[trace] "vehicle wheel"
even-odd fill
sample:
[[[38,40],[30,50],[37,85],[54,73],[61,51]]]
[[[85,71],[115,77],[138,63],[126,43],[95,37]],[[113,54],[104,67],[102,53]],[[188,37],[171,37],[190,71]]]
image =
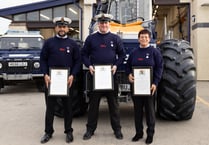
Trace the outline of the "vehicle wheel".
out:
[[[196,68],[194,62],[193,50],[190,46],[188,42],[183,40],[177,40],[171,39],[173,40],[166,40],[159,46],[163,57],[164,62],[164,66],[163,75],[158,87],[157,102],[157,109],[158,115],[164,119],[171,120],[186,120],[191,119],[194,111],[196,98]]]
[[[4,88],[4,82],[2,78],[0,80],[0,91],[1,93],[1,89]]]
[[[71,90],[72,90],[71,94],[72,100],[72,104],[73,116],[76,117],[84,115],[86,113],[88,105],[85,100],[85,98],[83,94],[83,85],[82,74],[80,74],[79,76],[78,74],[77,81],[76,79],[73,85]],[[59,117],[64,117],[64,113],[63,104],[60,98],[58,98],[57,101],[55,108],[55,115]]]

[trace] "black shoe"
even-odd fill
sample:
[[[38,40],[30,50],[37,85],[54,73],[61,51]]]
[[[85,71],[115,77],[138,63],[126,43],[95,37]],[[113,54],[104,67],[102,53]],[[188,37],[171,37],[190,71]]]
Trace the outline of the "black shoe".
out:
[[[66,136],[66,142],[69,143],[73,141],[73,135],[70,131],[70,133],[67,133]]]
[[[148,136],[145,142],[147,144],[151,144],[153,141],[153,136]]]
[[[83,139],[83,140],[87,140],[90,139],[93,134],[94,136],[94,133],[90,131],[88,131],[84,134]]]
[[[115,131],[114,133],[116,138],[119,139],[123,139],[123,133],[122,135],[121,131]]]
[[[42,144],[48,142],[52,137],[52,135],[50,134],[46,134],[48,133],[44,134],[43,138],[42,136],[40,143],[41,142]]]
[[[136,133],[134,137],[132,139],[133,142],[135,142],[142,138],[143,136],[143,134]]]

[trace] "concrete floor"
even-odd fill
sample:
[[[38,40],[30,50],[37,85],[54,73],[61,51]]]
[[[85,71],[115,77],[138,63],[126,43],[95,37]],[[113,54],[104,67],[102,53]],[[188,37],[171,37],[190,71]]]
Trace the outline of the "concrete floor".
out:
[[[2,90],[0,97],[0,145],[36,145],[40,144],[40,139],[44,132],[44,117],[45,109],[44,94],[37,91],[34,85],[27,85],[9,86]],[[209,145],[209,96],[209,81],[198,81],[197,86],[197,99],[195,111],[192,119],[185,121],[167,121],[159,119],[156,120],[156,130],[153,145]],[[107,103],[102,102],[100,108],[100,114],[98,123],[98,127],[94,135],[91,139],[86,141],[82,140],[83,134],[86,128],[85,127],[87,115],[78,118],[74,118],[73,123],[74,133],[74,141],[71,145],[126,145],[145,144],[146,133],[143,139],[138,142],[131,142],[131,139],[135,133],[133,115],[133,108],[132,103],[120,103],[121,115],[121,119],[122,131],[124,135],[124,140],[119,140],[115,139],[113,132],[110,126]],[[65,139],[63,123],[63,119],[61,118],[55,117],[54,125],[55,131],[52,139],[46,144],[51,145],[65,145]]]

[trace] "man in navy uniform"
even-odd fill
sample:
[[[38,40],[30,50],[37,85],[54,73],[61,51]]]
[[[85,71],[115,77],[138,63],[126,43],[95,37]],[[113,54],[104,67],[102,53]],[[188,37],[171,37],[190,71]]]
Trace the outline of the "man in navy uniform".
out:
[[[43,46],[40,57],[41,69],[44,75],[44,78],[46,86],[46,104],[45,127],[45,133],[43,137],[41,139],[41,143],[45,143],[49,141],[51,138],[54,131],[53,125],[54,115],[54,105],[55,107],[57,97],[48,96],[47,91],[48,93],[48,87],[50,83],[49,69],[52,67],[61,68],[65,67],[66,68],[70,68],[70,73],[68,77],[68,82],[69,90],[71,86],[72,86],[75,75],[79,72],[80,65],[81,63],[81,59],[79,49],[79,47],[76,42],[71,39],[68,38],[67,34],[69,30],[69,26],[72,20],[66,17],[56,17],[53,21],[55,24],[55,29],[56,35],[46,40]],[[66,135],[66,142],[68,143],[73,141],[72,117],[72,99],[69,95],[68,97],[61,97],[62,103],[63,101],[64,113],[64,126],[65,130],[64,132]]]
[[[84,140],[90,139],[97,127],[98,116],[99,112],[99,104],[101,99],[104,95],[107,99],[108,104],[109,108],[110,118],[111,125],[114,132],[115,137],[118,139],[122,139],[123,137],[121,130],[119,111],[119,105],[117,99],[117,86],[115,75],[118,66],[123,62],[125,55],[124,51],[124,47],[120,38],[120,37],[115,34],[111,33],[109,29],[110,25],[110,22],[113,17],[112,15],[108,14],[100,14],[95,16],[96,21],[97,19],[98,27],[98,31],[88,36],[85,42],[84,46],[82,50],[82,60],[86,67],[89,68],[90,73],[93,75],[95,70],[94,69],[94,65],[98,65],[96,64],[102,65],[111,64],[112,66],[112,71],[114,75],[114,87],[116,90],[100,91],[92,91],[90,97],[89,107],[88,114],[87,129],[83,137]]]

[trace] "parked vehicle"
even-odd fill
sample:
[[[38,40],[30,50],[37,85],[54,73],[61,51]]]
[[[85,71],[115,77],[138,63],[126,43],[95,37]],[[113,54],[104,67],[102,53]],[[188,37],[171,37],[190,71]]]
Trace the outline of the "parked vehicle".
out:
[[[1,36],[0,47],[0,89],[4,88],[5,85],[18,84],[16,83],[27,81],[35,81],[37,85],[37,87],[39,91],[43,91],[44,86],[43,79],[43,75],[40,70],[40,61],[39,63],[41,49],[43,44],[44,39],[42,35],[37,31],[26,31],[14,30],[10,30],[5,34]]]
[[[194,111],[196,98],[196,68],[194,62],[194,57],[193,50],[190,46],[188,42],[184,40],[169,39],[162,42],[159,46],[161,52],[164,60],[164,67],[163,76],[159,85],[157,94],[156,99],[156,108],[157,114],[161,117],[165,119],[172,120],[184,120],[191,119]],[[118,85],[119,87],[114,90],[118,92],[118,98],[120,102],[126,102],[131,101],[131,88],[126,75],[125,74],[125,70],[126,61],[129,55],[130,51],[138,46],[138,32],[145,28],[149,30],[152,34],[151,44],[158,49],[156,42],[155,21],[150,18],[152,15],[152,0],[103,0],[97,2],[93,7],[93,17],[98,14],[103,13],[109,13],[113,15],[115,19],[111,23],[110,31],[119,35],[123,40],[127,57],[124,62],[119,68],[119,70],[116,75],[118,80]],[[89,74],[88,70],[84,67],[81,74],[83,82],[77,84],[84,84],[83,88],[84,96],[85,100],[88,100],[89,95],[90,91],[89,87],[92,85],[89,79]],[[90,33],[93,33],[96,29],[96,22],[93,18],[90,25]],[[62,106],[59,102],[59,108],[56,114],[61,114]],[[139,13],[140,9],[144,9],[144,12]],[[76,106],[82,108],[84,106]]]

